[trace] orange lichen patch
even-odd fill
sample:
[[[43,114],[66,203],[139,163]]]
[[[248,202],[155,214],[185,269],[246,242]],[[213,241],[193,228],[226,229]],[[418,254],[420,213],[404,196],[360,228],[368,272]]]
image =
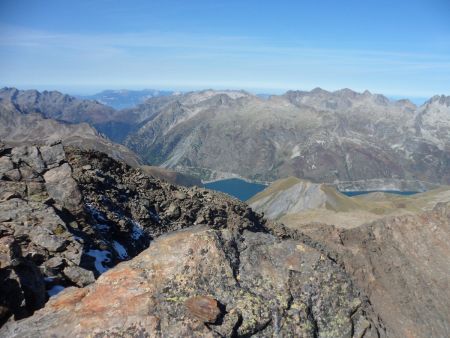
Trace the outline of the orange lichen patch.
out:
[[[118,295],[121,292],[126,291],[119,288],[112,289],[110,285],[101,284],[96,286],[95,290],[83,299],[81,304],[80,311],[83,315],[90,314],[94,315],[98,313],[107,312],[108,309],[110,309],[110,305]],[[108,300],[107,302],[104,300]]]
[[[109,282],[114,281],[115,284],[120,285],[124,287],[128,284],[135,283],[136,279],[138,279],[141,271],[137,269],[133,268],[129,266],[120,266],[110,270],[100,277],[97,283],[100,284],[112,284]]]
[[[57,310],[64,308],[65,309],[69,309],[79,303],[88,293],[88,289],[83,289],[74,288],[66,290],[53,300],[49,301],[48,307],[53,308]]]
[[[134,317],[146,318],[148,314],[148,309],[155,306],[156,302],[151,293],[144,294],[136,296],[131,296],[125,292],[107,302],[104,298],[95,298],[95,300],[88,303],[83,303],[77,314],[80,318],[79,325],[85,330],[96,328],[100,322],[104,328],[121,327],[128,320]],[[102,306],[97,306],[100,302],[105,305],[104,310],[101,310]],[[91,308],[91,306],[95,306],[95,308]]]

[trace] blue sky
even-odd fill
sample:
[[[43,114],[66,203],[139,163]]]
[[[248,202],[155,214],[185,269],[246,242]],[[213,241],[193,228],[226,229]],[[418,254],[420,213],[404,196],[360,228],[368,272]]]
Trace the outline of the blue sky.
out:
[[[56,89],[75,93],[86,93],[108,88],[155,88],[184,90],[207,88],[245,89],[257,92],[279,93],[289,89],[311,89],[318,86],[330,90],[346,87],[361,91],[366,89],[392,96],[407,97],[427,97],[437,94],[450,94],[450,0],[387,0],[246,1],[171,1],[114,1],[110,0],[90,1],[46,1],[0,0],[0,86],[16,86],[20,88]]]

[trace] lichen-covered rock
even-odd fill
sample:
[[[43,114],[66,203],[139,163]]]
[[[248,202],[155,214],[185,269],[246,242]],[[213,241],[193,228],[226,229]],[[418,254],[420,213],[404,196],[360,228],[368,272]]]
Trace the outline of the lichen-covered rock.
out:
[[[81,195],[76,182],[72,176],[72,169],[68,163],[65,163],[60,166],[49,170],[43,176],[45,180],[46,188],[50,196],[58,203],[59,203],[70,211],[77,212],[81,204],[82,197]]]
[[[302,233],[317,241],[335,253],[336,257],[346,269],[354,282],[369,298],[374,309],[378,313],[391,337],[448,337],[450,333],[450,284],[450,201],[438,203],[433,209],[421,213],[389,217],[353,228],[344,229],[324,224],[312,224],[301,228]],[[366,324],[362,322],[357,330],[362,330]]]
[[[105,273],[93,284],[83,289],[69,288],[50,300],[46,307],[23,321],[7,323],[0,331],[1,335],[11,337],[29,337],[42,336],[65,337],[149,336],[154,337],[191,336],[220,337],[246,336],[357,337],[354,328],[364,327],[358,331],[359,337],[373,337],[384,336],[384,332],[371,309],[370,305],[358,291],[342,268],[320,251],[298,240],[288,239],[283,240],[264,231],[216,229],[199,226],[178,231],[159,237],[142,253],[131,261],[122,263]]]
[[[78,266],[67,266],[63,271],[64,275],[79,287],[83,287],[95,282],[95,277],[92,271],[87,270],[82,268]]]

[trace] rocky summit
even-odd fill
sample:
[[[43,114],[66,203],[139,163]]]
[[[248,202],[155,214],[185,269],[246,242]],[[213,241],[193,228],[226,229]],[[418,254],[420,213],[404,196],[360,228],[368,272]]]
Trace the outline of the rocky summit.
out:
[[[342,195],[331,187],[291,178],[276,182],[249,202],[255,210],[266,213],[267,218],[281,220],[290,230],[298,231],[318,242],[336,255],[337,259],[352,277],[353,282],[366,292],[374,309],[385,325],[389,336],[396,337],[445,337],[449,335],[450,304],[449,281],[450,262],[448,258],[450,251],[450,188],[445,186],[427,192],[404,196],[380,192],[351,197]]]
[[[132,168],[101,153],[63,146],[58,143],[42,146],[0,147],[0,275],[1,336],[13,337],[210,336],[248,336],[379,337],[387,334],[383,323],[373,309],[365,293],[358,288],[333,254],[309,238],[266,221],[243,203],[224,195],[199,188],[178,187],[146,175],[142,170]]]

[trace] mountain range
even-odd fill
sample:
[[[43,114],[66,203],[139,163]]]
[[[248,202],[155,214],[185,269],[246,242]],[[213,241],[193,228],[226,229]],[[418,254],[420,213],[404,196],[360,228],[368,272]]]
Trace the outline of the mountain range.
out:
[[[116,109],[120,109],[129,108],[141,103],[148,99],[152,97],[170,95],[174,92],[170,91],[158,90],[153,89],[133,90],[122,89],[120,90],[105,90],[95,94],[91,95],[78,96],[82,99],[94,100],[105,105],[107,105]]]
[[[381,95],[368,92],[357,93],[348,89],[331,92],[316,88],[310,92],[294,91],[264,99],[243,91],[214,91],[210,90],[153,98],[134,108],[119,112],[116,118],[127,123],[127,135],[121,135],[121,141],[141,156],[144,161],[196,175],[204,179],[210,179],[235,174],[250,180],[269,181],[289,176],[294,176],[318,182],[341,182],[374,179],[393,179],[445,183],[450,183],[450,97],[436,95],[419,108],[407,100],[392,101]]]
[[[138,156],[123,145],[111,142],[108,138],[100,134],[97,130],[87,123],[100,119],[106,118],[115,111],[112,109],[92,101],[81,101],[70,96],[55,92],[40,92],[33,90],[25,91],[9,88],[2,88],[0,92],[0,141],[11,145],[29,143],[39,144],[54,143],[62,140],[65,145],[75,145],[87,149],[96,149],[109,154],[113,157],[124,161],[133,166],[138,166],[141,162]]]
[[[368,92],[360,93],[347,89],[330,92],[317,88],[309,92],[293,91],[264,98],[242,91],[219,91],[209,90],[152,97],[132,108],[117,110],[95,101],[82,100],[56,92],[19,91],[10,87],[0,90],[0,99],[21,113],[36,112],[44,117],[73,124],[86,122],[115,142],[123,144],[136,153],[147,164],[161,166],[209,180],[237,175],[253,181],[270,181],[289,176],[294,176],[317,182],[340,182],[371,181],[381,187],[388,182],[409,181],[414,187],[422,183],[449,184],[450,177],[450,96],[435,96],[419,107],[407,100],[392,101],[381,95]]]

